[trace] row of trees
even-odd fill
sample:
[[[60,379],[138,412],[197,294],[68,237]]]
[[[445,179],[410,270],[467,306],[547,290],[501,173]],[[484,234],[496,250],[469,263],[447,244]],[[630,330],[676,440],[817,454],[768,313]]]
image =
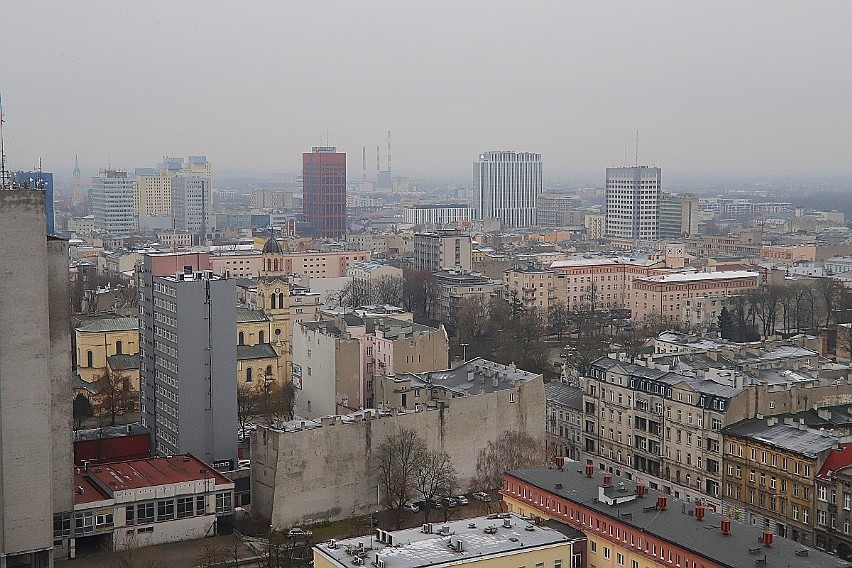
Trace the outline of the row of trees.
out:
[[[550,373],[552,369],[548,361],[548,350],[542,339],[546,332],[546,324],[535,310],[527,310],[514,298],[509,302],[500,298],[477,295],[463,299],[459,304],[456,331],[459,344],[464,345],[468,359],[479,356],[504,364],[514,363],[525,370],[540,373]]]
[[[381,505],[392,512],[397,529],[402,526],[405,505],[418,497],[425,503],[425,522],[429,521],[432,501],[453,494],[459,489],[457,472],[448,454],[442,450],[430,450],[421,434],[415,430],[400,427],[381,444],[375,454],[376,465],[383,497]],[[545,462],[545,452],[543,444],[538,440],[521,431],[506,431],[479,451],[476,465],[477,477],[471,489],[477,491],[497,491],[502,485],[502,476],[504,471],[535,466]],[[453,512],[444,508],[445,522]]]
[[[275,381],[264,381],[255,383],[243,383],[237,386],[237,407],[240,427],[244,430],[247,423],[250,418],[259,416],[264,417],[269,424],[285,421],[293,420],[295,414],[296,390],[291,381],[282,385]]]
[[[352,278],[346,284],[341,291],[332,295],[330,299],[341,306],[353,308],[364,305],[388,304],[401,307],[414,314],[414,319],[419,323],[427,323],[430,304],[434,296],[433,281],[433,274],[427,270],[404,269],[401,277],[384,276],[369,280]]]

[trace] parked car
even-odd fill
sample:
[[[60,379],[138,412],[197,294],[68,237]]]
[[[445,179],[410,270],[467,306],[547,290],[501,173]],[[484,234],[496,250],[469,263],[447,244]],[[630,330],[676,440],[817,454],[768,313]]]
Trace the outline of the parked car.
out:
[[[430,508],[435,509],[440,509],[444,506],[440,500],[432,499],[429,504]]]
[[[403,509],[404,509],[412,513],[416,513],[419,512],[420,508],[416,503],[408,503],[404,505]]]
[[[288,532],[288,536],[292,538],[306,538],[312,536],[312,532],[299,527],[292,527]]]
[[[445,497],[444,500],[444,504],[449,508],[454,508],[458,506],[458,502],[455,498],[451,497]]]
[[[469,500],[466,495],[461,494],[463,495],[458,495],[454,498],[458,501],[459,505],[465,506],[464,505],[469,505]]]
[[[474,498],[480,501],[487,502],[491,500],[491,498],[489,494],[485,492],[478,492],[473,494]]]

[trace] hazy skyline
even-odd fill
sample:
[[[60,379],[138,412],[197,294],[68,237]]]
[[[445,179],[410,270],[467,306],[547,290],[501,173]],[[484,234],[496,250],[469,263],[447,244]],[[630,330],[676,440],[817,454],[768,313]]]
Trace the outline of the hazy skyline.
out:
[[[367,174],[375,175],[377,145],[385,168],[386,130],[393,131],[393,174],[470,179],[473,161],[484,151],[502,149],[542,153],[545,181],[579,172],[600,171],[614,165],[633,164],[636,131],[640,131],[639,162],[663,167],[663,175],[772,173],[841,175],[850,173],[852,64],[846,59],[852,30],[852,4],[841,2],[753,2],[741,4],[664,2],[567,3],[377,2],[370,3],[240,2],[4,2],[0,50],[0,90],[4,105],[6,152],[10,168],[29,169],[43,157],[45,170],[72,168],[75,152],[87,170],[111,166],[129,169],[157,164],[162,155],[206,154],[217,170],[300,171],[302,151],[328,143],[349,154],[349,178],[360,179],[362,145],[367,147]]]

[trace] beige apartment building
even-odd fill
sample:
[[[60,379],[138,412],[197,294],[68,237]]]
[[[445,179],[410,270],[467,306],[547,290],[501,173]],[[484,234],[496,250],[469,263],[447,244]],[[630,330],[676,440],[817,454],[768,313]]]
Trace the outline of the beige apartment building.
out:
[[[587,213],[584,218],[584,223],[586,230],[586,240],[599,240],[604,238],[606,225],[606,215],[603,213]]]
[[[254,278],[260,273],[293,274],[300,274],[314,278],[339,277],[346,276],[348,268],[356,263],[370,260],[371,253],[367,251],[329,251],[285,252],[277,240],[275,246],[267,242],[262,251],[227,252],[209,255],[211,270],[218,275],[226,275],[236,278]],[[278,259],[279,265],[266,264],[267,256],[271,253],[278,256],[268,258],[272,262]]]
[[[665,272],[665,263],[661,260],[646,260],[623,257],[583,257],[553,262],[549,267],[564,276],[566,289],[565,300],[570,309],[586,304],[594,303],[595,309],[605,309],[630,306],[630,294],[634,279]]]
[[[635,278],[632,282],[632,301],[627,305],[632,311],[632,317],[638,321],[649,316],[658,316],[669,322],[682,322],[684,315],[684,304],[687,299],[698,297],[740,295],[759,286],[760,276],[757,272],[743,271],[719,271],[702,273],[675,273]]]
[[[525,310],[536,310],[539,316],[546,319],[552,307],[558,304],[567,305],[568,277],[553,270],[535,268],[530,266],[525,268],[513,268],[506,271],[504,275],[508,297],[515,298],[522,303]]]

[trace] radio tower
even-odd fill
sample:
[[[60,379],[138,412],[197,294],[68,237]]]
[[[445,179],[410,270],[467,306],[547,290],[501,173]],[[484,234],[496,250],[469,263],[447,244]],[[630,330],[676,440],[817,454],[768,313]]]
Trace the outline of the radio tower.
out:
[[[387,144],[387,159],[388,175],[389,179],[392,179],[391,166],[391,132],[392,131],[388,130],[387,135],[388,139]]]
[[[79,166],[78,156],[75,153],[75,164],[73,172],[73,193],[72,202],[76,205],[83,203],[82,183],[81,172]]]
[[[366,147],[362,145],[362,165],[363,177],[363,181],[367,182],[367,176],[366,155]]]

